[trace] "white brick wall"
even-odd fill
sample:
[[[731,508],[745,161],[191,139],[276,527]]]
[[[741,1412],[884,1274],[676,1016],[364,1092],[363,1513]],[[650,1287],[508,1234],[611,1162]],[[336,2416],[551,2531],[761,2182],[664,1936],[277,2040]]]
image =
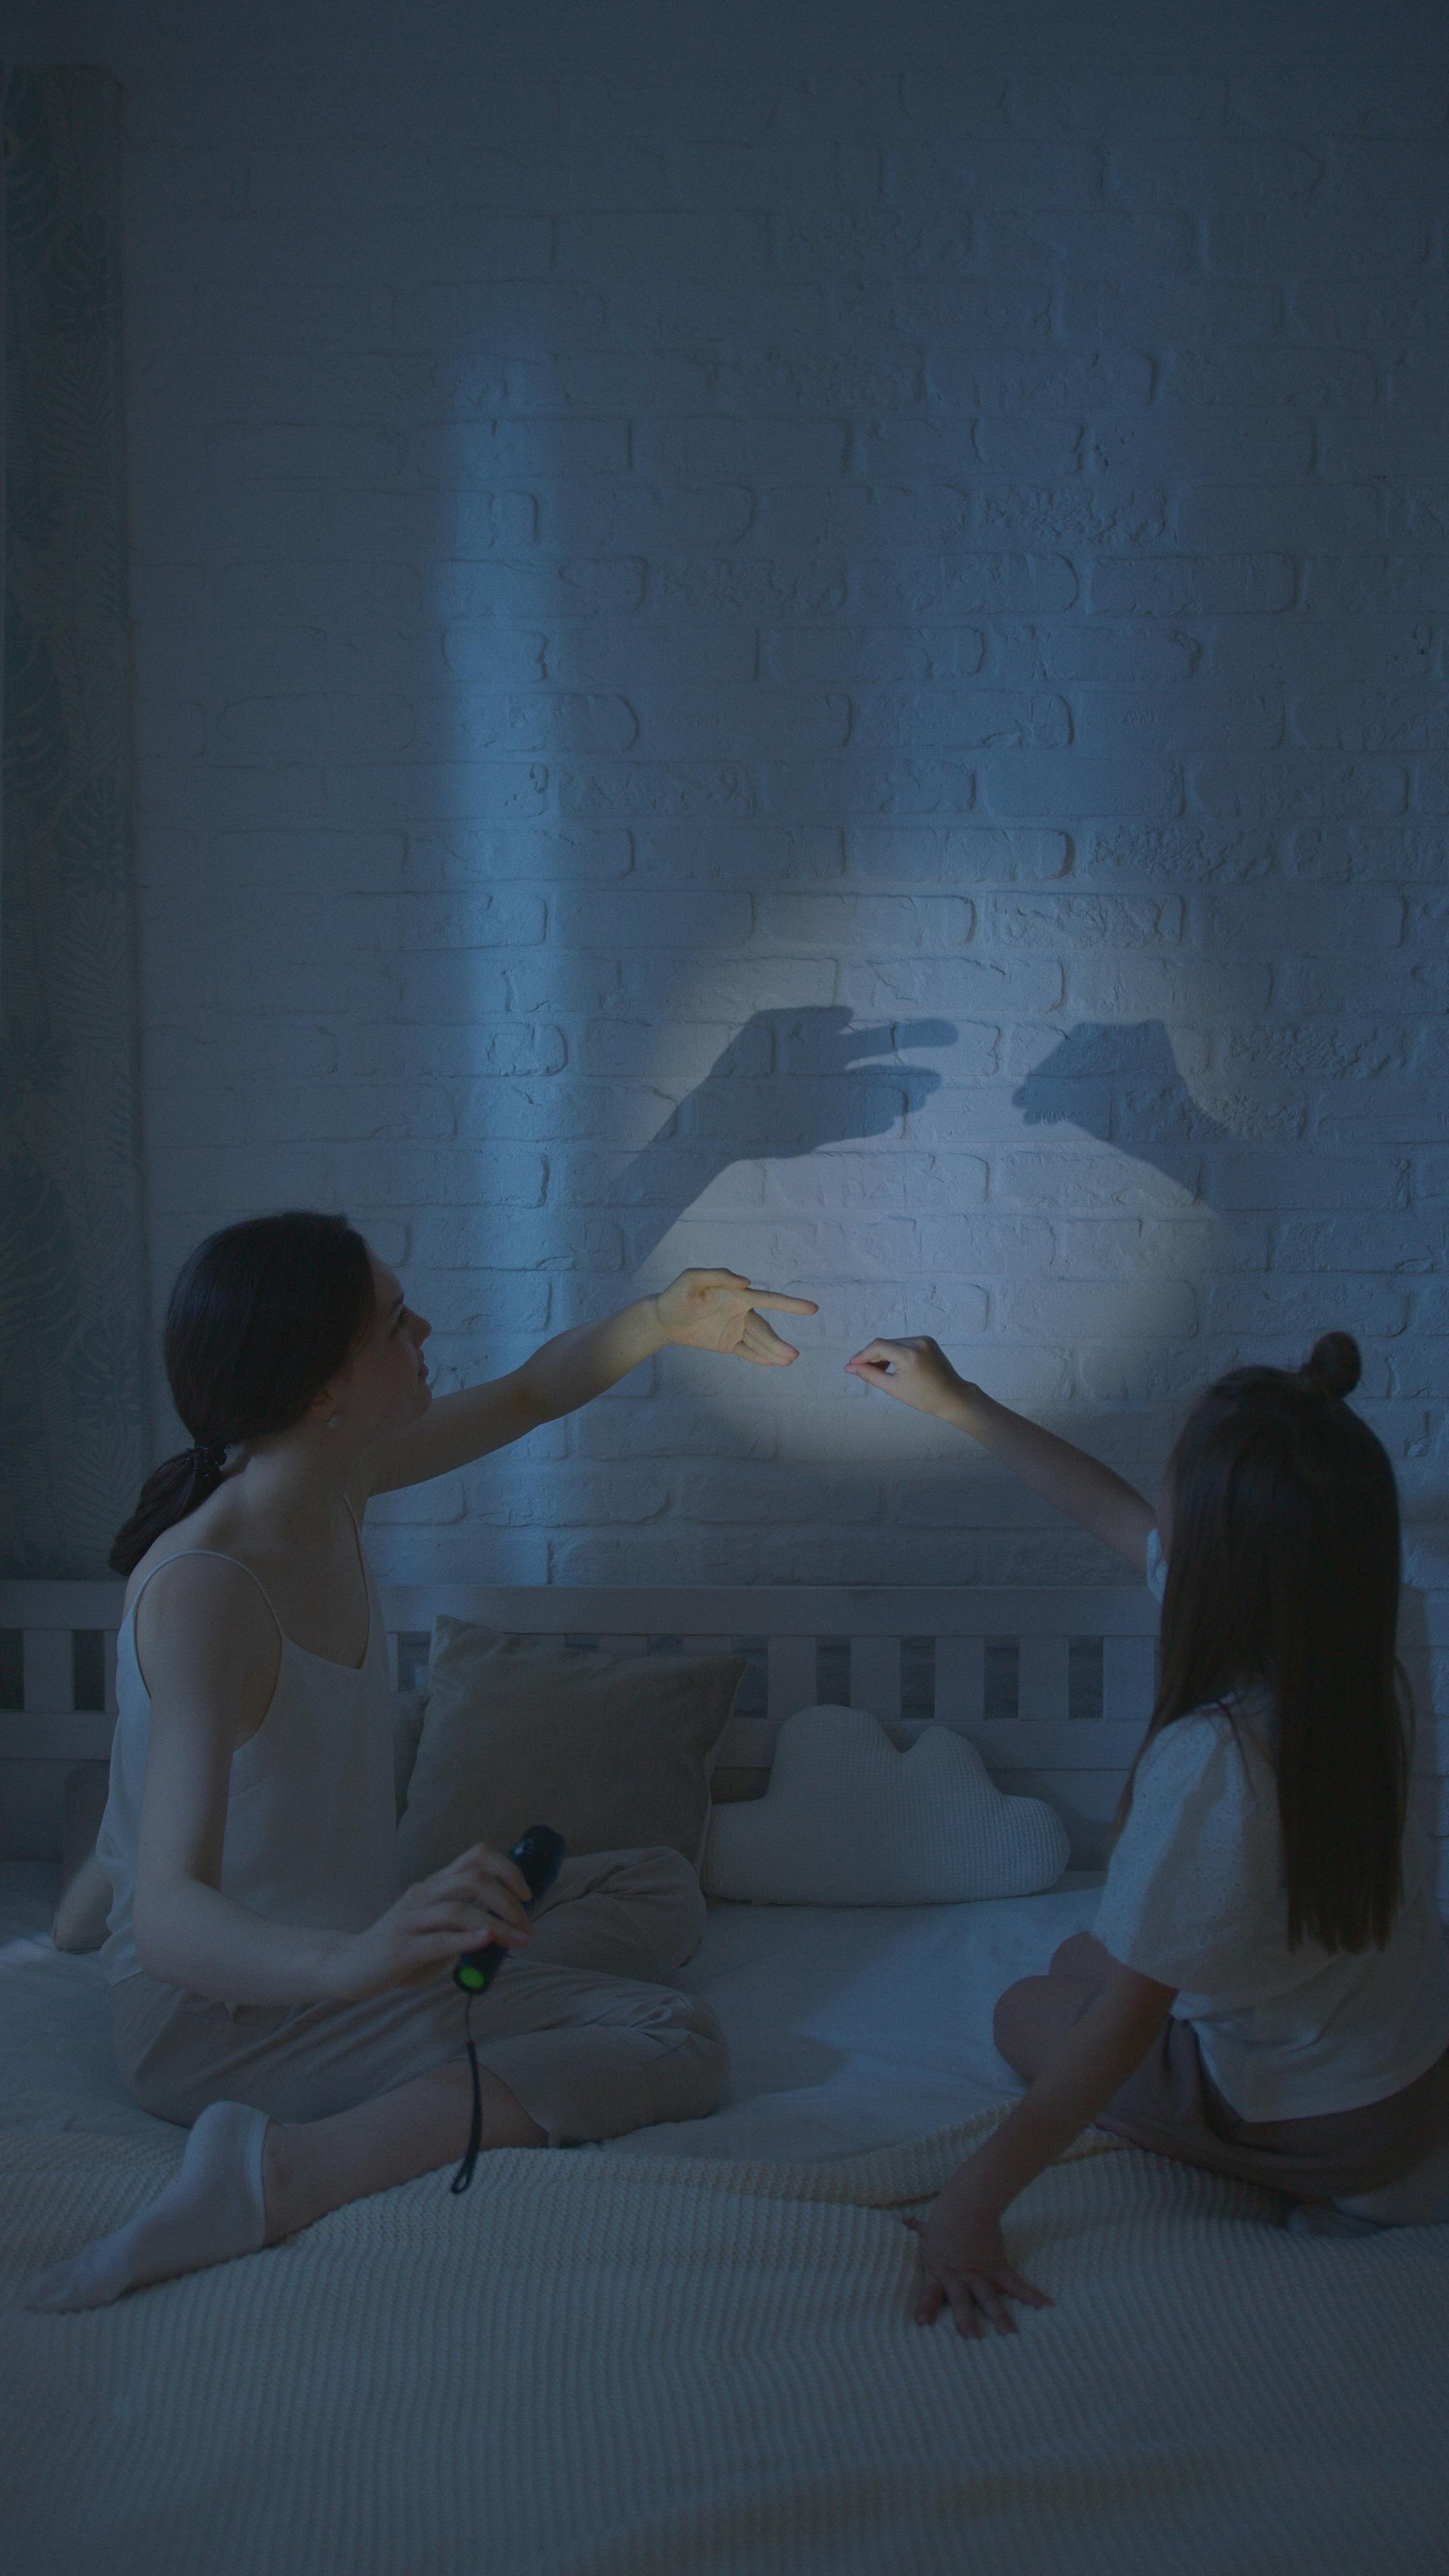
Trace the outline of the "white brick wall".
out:
[[[899,68],[697,74],[613,12],[607,65],[515,26],[511,55],[315,61],[305,81],[208,53],[213,33],[124,58],[130,135],[128,316],[141,780],[147,1130],[157,1287],[204,1228],[288,1200],[346,1207],[432,1314],[444,1386],[511,1364],[539,1337],[692,1259],[726,1261],[822,1300],[794,1372],[766,1378],[674,1356],[524,1452],[378,1509],[378,1557],[389,1573],[585,1579],[1102,1579],[1108,1565],[937,1431],[844,1381],[841,1361],[873,1329],[929,1328],[984,1383],[1151,1479],[1185,1393],[1241,1356],[1294,1360],[1329,1325],[1364,1341],[1366,1407],[1403,1476],[1418,1579],[1435,1581],[1449,1358],[1449,1118],[1443,1076],[1449,816],[1446,75],[1415,12],[1382,12],[1335,63],[1307,0],[1263,30],[1149,53],[1083,12],[984,71],[950,17],[898,9]]]

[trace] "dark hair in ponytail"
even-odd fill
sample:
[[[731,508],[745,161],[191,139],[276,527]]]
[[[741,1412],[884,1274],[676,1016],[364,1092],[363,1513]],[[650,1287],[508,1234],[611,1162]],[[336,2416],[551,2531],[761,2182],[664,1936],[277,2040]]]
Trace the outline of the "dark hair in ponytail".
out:
[[[132,1515],[115,1538],[108,1561],[113,1571],[126,1576],[162,1532],[198,1508],[220,1484],[227,1447],[295,1426],[330,1377],[343,1365],[373,1317],[375,1302],[368,1246],[342,1215],[287,1211],[234,1224],[208,1237],[189,1255],[173,1287],[164,1324],[163,1353],[173,1404],[197,1446],[168,1460],[148,1477]]]
[[[1276,1771],[1291,1948],[1306,1934],[1330,1952],[1385,1944],[1402,1900],[1401,1854],[1411,1749],[1408,1706],[1395,1653],[1401,1558],[1399,1508],[1392,1465],[1379,1440],[1343,1400],[1360,1380],[1360,1351],[1350,1335],[1323,1336],[1299,1371],[1247,1367],[1220,1378],[1198,1398],[1169,1459],[1171,1552],[1163,1609],[1162,1682],[1143,1746],[1171,1722],[1256,1681],[1271,1689],[1277,1714]],[[1133,1787],[1130,1773],[1116,1819],[1124,1822]]]

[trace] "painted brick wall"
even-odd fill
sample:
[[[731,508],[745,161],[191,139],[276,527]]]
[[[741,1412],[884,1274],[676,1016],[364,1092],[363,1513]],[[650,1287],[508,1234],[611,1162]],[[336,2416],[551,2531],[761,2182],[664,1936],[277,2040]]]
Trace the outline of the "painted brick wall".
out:
[[[1112,1566],[944,1435],[842,1378],[842,1360],[873,1330],[935,1332],[967,1373],[1150,1480],[1187,1390],[1244,1355],[1294,1361],[1330,1325],[1362,1338],[1366,1408],[1402,1472],[1419,1578],[1434,1581],[1449,1350],[1449,1155],[1444,1008],[1449,897],[1449,495],[1445,67],[1384,32],[1336,64],[1312,58],[1313,10],[1281,11],[1277,55],[1058,44],[972,69],[969,44],[916,38],[905,6],[898,68],[693,71],[642,45],[575,64],[518,34],[506,68],[332,65],[293,80],[170,55],[129,81],[129,314],[149,1179],[158,1291],[203,1229],[289,1201],[346,1207],[432,1316],[443,1387],[512,1365],[540,1338],[696,1261],[722,1261],[822,1300],[788,1376],[672,1357],[520,1453],[376,1508],[385,1570],[530,1579],[1107,1579]]]

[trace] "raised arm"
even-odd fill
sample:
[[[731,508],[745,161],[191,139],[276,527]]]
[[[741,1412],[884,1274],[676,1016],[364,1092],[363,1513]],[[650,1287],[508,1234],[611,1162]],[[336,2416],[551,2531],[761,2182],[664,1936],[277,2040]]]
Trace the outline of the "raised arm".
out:
[[[552,1338],[512,1374],[436,1401],[426,1414],[390,1437],[379,1452],[369,1485],[372,1492],[386,1491],[455,1470],[590,1402],[643,1360],[672,1345],[708,1349],[766,1366],[788,1366],[799,1354],[765,1321],[765,1310],[805,1316],[819,1311],[812,1301],[753,1288],[746,1277],[721,1270],[692,1269],[681,1274],[666,1290],[634,1302],[597,1324],[577,1327]]]
[[[1136,1489],[1100,1461],[991,1398],[978,1386],[959,1377],[936,1342],[928,1337],[873,1341],[846,1363],[849,1372],[899,1400],[965,1430],[1033,1491],[1098,1538],[1141,1574],[1145,1573],[1147,1537],[1154,1523],[1154,1509]]]

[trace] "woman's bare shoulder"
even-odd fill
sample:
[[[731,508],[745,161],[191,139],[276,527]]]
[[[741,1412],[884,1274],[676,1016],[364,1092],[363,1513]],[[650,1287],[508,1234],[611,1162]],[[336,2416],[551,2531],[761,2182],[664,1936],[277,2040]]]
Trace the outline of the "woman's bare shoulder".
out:
[[[277,1626],[261,1582],[240,1553],[213,1547],[200,1532],[166,1530],[138,1562],[127,1584],[126,1610],[135,1609],[134,1643],[143,1676],[224,1657],[241,1669],[258,1660],[275,1660]]]
[[[122,1616],[132,1608],[144,1588],[149,1586],[148,1598],[158,1590],[170,1598],[181,1598],[187,1586],[198,1598],[217,1597],[218,1586],[240,1588],[254,1572],[255,1538],[247,1512],[227,1479],[188,1514],[161,1530],[128,1575]]]

